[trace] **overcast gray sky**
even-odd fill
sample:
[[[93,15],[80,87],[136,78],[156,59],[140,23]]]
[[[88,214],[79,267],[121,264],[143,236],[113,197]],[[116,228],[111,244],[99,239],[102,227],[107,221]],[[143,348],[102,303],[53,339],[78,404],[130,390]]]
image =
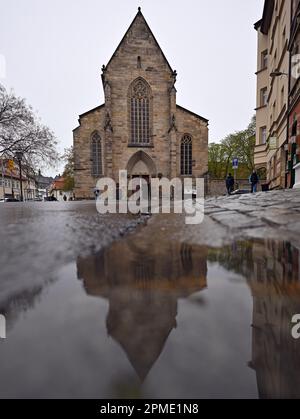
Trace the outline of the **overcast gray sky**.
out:
[[[177,91],[177,103],[209,119],[210,123],[210,141],[218,141],[233,131],[245,128],[254,114],[255,102],[256,38],[253,24],[262,16],[263,0],[111,0],[0,0],[0,54],[6,58],[6,77],[0,80],[7,88],[13,88],[17,94],[26,98],[47,125],[53,129],[59,141],[61,151],[72,144],[72,129],[77,126],[78,115],[104,102],[100,75],[102,65],[107,63],[133,19],[139,6],[171,65],[178,72]]]

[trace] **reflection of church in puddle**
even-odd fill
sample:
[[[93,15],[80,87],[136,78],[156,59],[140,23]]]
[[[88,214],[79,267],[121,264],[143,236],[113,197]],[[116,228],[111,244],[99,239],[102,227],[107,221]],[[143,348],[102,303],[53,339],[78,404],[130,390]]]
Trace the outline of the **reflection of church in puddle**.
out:
[[[107,328],[109,335],[119,343],[139,376],[143,381],[159,357],[170,334],[176,326],[178,299],[187,297],[206,288],[207,262],[217,262],[231,272],[237,272],[246,278],[253,297],[252,343],[252,359],[248,364],[256,373],[259,398],[300,397],[300,342],[293,339],[291,335],[291,320],[293,315],[300,312],[300,251],[288,244],[271,242],[238,243],[219,250],[209,250],[199,247],[191,247],[174,243],[158,249],[140,246],[131,239],[115,244],[105,252],[77,261],[78,277],[83,280],[87,294],[109,299],[109,312],[107,318]]]
[[[152,367],[159,357],[170,334],[176,326],[178,299],[187,297],[196,292],[200,291],[206,287],[207,262],[207,253],[205,249],[198,248],[196,256],[193,248],[183,245],[170,245],[163,250],[156,251],[146,247],[136,246],[132,239],[128,241],[116,243],[106,251],[97,255],[78,260],[78,277],[83,280],[86,291],[89,295],[99,296],[109,300],[109,310],[106,323],[109,336],[120,344],[141,380],[145,379]]]

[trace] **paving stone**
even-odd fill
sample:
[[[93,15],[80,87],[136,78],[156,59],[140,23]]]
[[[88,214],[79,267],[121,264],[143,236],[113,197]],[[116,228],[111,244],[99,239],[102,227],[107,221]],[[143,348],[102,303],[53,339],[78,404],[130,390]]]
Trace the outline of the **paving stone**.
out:
[[[217,213],[226,212],[226,209],[224,208],[220,208],[214,207],[216,208],[205,208],[205,214],[209,215]]]
[[[263,225],[263,222],[259,219],[254,218],[243,214],[239,214],[238,212],[229,211],[221,213],[213,214],[211,217],[216,221],[227,227],[234,229],[245,228],[258,227]]]
[[[256,211],[257,210],[257,206],[254,206],[250,204],[248,206],[246,203],[236,202],[230,203],[232,202],[227,203],[227,201],[223,206],[218,208],[231,211],[243,212],[247,213],[248,212]]]
[[[296,221],[290,221],[286,226],[287,229],[295,233],[299,233],[298,234],[300,238],[300,219]]]
[[[272,205],[273,208],[286,209],[291,209],[296,205],[292,202],[288,202],[284,203],[276,204]]]
[[[266,238],[290,241],[296,243],[300,243],[300,190],[282,190],[280,191],[269,191],[271,192],[236,196],[231,196],[212,198],[209,201],[210,209],[205,213],[211,218],[221,226],[225,227],[230,230],[230,237],[235,239],[254,238]]]
[[[261,219],[264,221],[266,220],[268,222],[280,225],[287,225],[291,223],[295,223],[299,221],[300,217],[299,214],[285,213],[287,214],[274,215],[266,213],[266,216]]]

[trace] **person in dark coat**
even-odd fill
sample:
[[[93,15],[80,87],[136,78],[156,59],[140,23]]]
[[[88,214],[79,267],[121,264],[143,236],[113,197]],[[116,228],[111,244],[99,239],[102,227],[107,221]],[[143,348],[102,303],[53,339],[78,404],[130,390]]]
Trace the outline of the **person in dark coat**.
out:
[[[234,184],[235,182],[233,177],[231,173],[227,176],[226,181],[226,186],[228,194],[229,195],[231,195],[234,189]]]
[[[250,177],[251,189],[251,193],[255,193],[257,192],[257,188],[259,183],[259,178],[257,173],[254,169],[253,172],[251,176]]]

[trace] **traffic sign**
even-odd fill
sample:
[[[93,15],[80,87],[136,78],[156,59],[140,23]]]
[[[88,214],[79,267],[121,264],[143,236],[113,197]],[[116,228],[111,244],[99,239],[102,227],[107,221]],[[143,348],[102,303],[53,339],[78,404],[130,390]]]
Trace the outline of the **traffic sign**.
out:
[[[233,169],[238,169],[239,165],[239,162],[238,158],[234,158],[233,161]]]

